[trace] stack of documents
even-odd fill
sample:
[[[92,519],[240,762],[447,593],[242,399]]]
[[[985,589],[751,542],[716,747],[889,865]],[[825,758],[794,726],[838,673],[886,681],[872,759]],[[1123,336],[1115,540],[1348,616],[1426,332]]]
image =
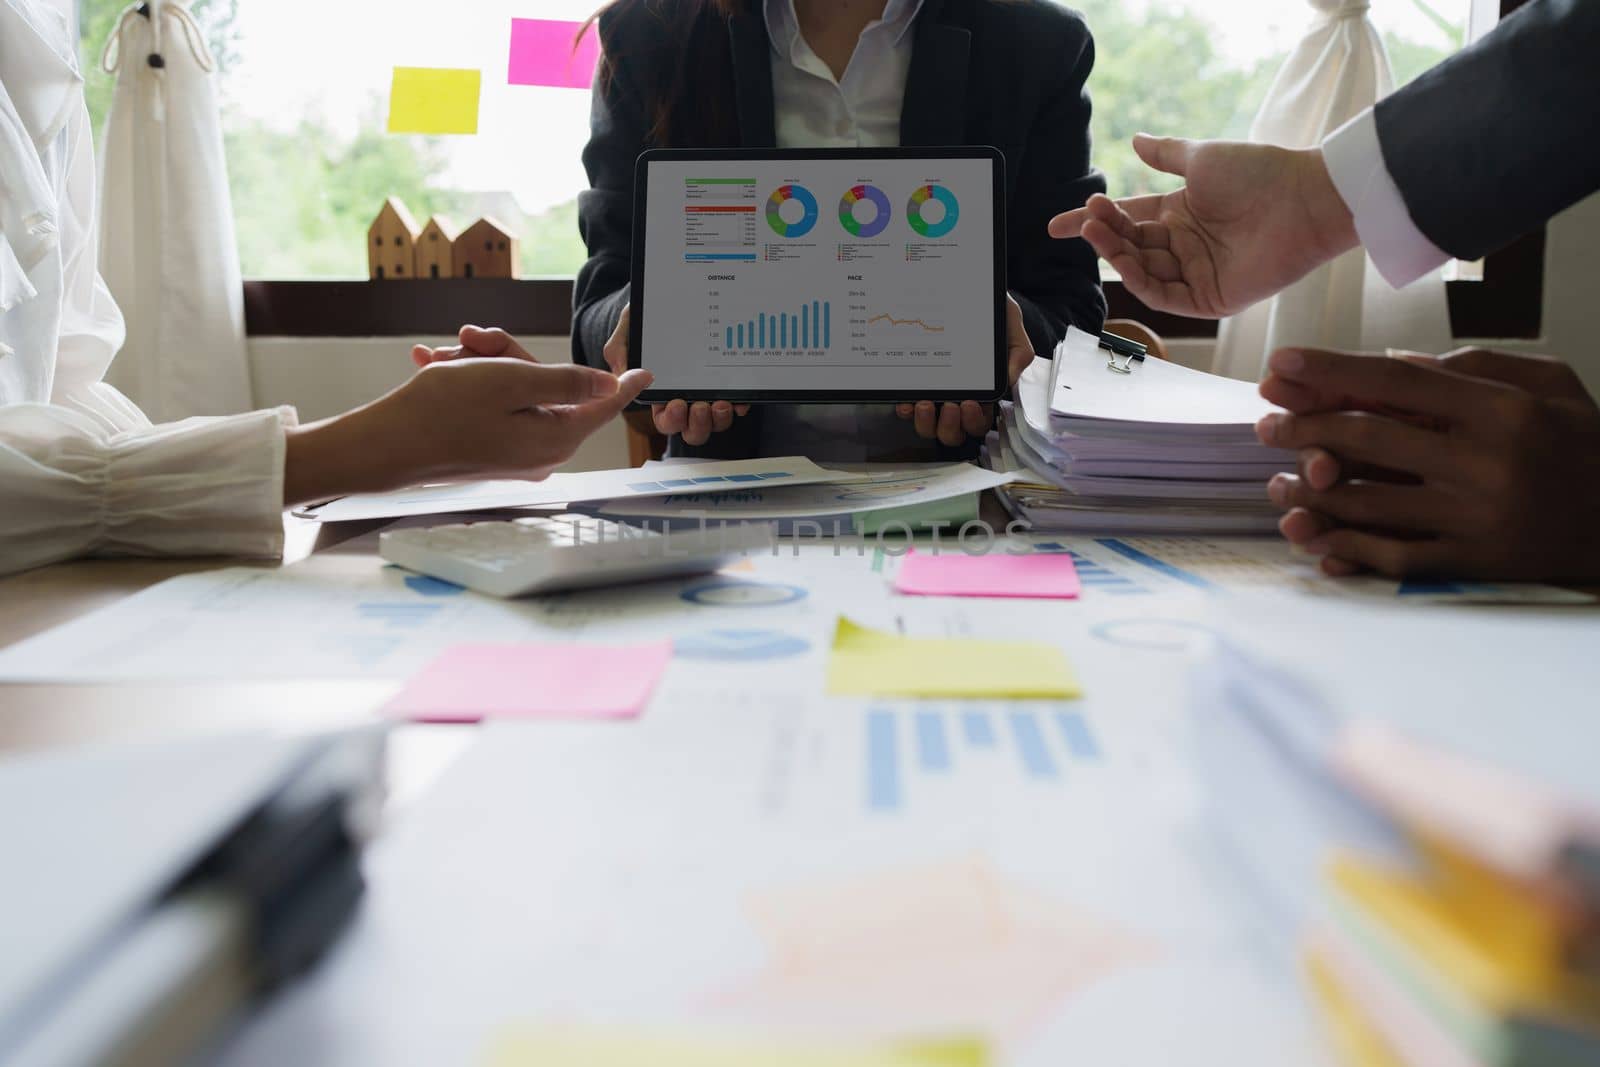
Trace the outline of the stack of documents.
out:
[[[678,491],[672,496],[634,496],[577,507],[615,521],[658,528],[689,527],[710,523],[772,523],[780,534],[812,537],[914,532],[925,527],[955,529],[978,518],[980,492],[1011,482],[1013,476],[966,463],[905,465],[843,464],[831,471],[831,481],[799,485],[775,482],[731,488],[706,485],[698,492]],[[675,479],[683,461],[669,460],[645,464],[636,475],[668,483]]]
[[[1273,409],[1250,384],[1204,373],[1155,358],[1130,363],[1099,348],[1096,337],[1072,327],[1052,360],[1036,359],[1018,380],[1015,403],[1003,403],[1001,428],[988,440],[987,461],[993,469],[1018,473],[1018,481],[1000,493],[1011,512],[1042,529],[1221,534],[1272,532],[1278,514],[1266,498],[1265,483],[1274,473],[1294,468],[1294,453],[1267,448],[1256,442],[1254,423]]]
[[[1358,624],[1365,654],[1341,657],[1345,671],[1283,671],[1263,649],[1301,655],[1318,637],[1224,640],[1195,671],[1196,737],[1223,856],[1230,860],[1252,907],[1297,954],[1340,1060],[1351,1067],[1576,1067],[1600,1063],[1600,785],[1571,750],[1593,751],[1595,729],[1583,701],[1562,702],[1554,691],[1507,701],[1507,684],[1493,682],[1497,661],[1518,662],[1519,645],[1542,645],[1550,650],[1539,671],[1570,680],[1595,627],[1572,619],[1579,632],[1563,636],[1557,623],[1444,618],[1438,627],[1404,614],[1351,613],[1322,607],[1320,636]],[[1254,629],[1285,627],[1288,620],[1260,619]],[[1453,650],[1442,658],[1423,651],[1431,646]],[[1412,642],[1394,640],[1404,628]]]

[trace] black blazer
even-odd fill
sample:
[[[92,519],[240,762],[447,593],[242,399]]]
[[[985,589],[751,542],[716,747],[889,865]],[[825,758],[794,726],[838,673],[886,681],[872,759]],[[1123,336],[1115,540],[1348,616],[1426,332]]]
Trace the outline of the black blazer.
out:
[[[987,145],[1000,149],[1006,159],[1008,286],[1021,307],[1034,351],[1049,356],[1069,324],[1097,332],[1106,316],[1096,256],[1084,241],[1052,241],[1045,229],[1052,214],[1082,205],[1092,193],[1105,191],[1104,179],[1090,166],[1090,102],[1085,87],[1094,59],[1093,40],[1081,17],[1045,0],[926,0],[916,22],[901,122],[902,146]],[[590,140],[582,157],[592,187],[579,196],[579,226],[591,256],[577,276],[574,292],[573,349],[575,361],[604,368],[603,349],[629,299],[634,164],[639,152],[659,145],[653,113],[664,97],[687,131],[673,134],[671,147],[775,147],[775,125],[770,42],[759,0],[745,0],[745,10],[727,20],[693,0],[619,0],[599,18],[600,36],[613,76],[593,94]],[[759,439],[759,407],[697,451],[674,441],[674,454],[751,456]],[[733,130],[696,132],[696,114],[718,100],[733,100],[737,114]]]
[[[1499,248],[1600,187],[1600,0],[1532,0],[1507,18],[1488,35],[1377,104],[1375,118],[1384,160],[1418,228],[1443,250],[1461,259],[1474,259]]]

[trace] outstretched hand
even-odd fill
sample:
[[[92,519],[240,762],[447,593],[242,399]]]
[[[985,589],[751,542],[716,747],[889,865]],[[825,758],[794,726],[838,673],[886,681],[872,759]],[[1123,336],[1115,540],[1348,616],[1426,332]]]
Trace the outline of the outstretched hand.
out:
[[[1048,224],[1051,236],[1062,239],[1082,237],[1117,271],[1128,291],[1154,310],[1196,317],[1221,318],[1275,294],[1358,242],[1351,215],[1332,183],[1318,149],[1298,150],[1238,142],[1194,141],[1137,134],[1132,146],[1143,161],[1158,171],[1185,177],[1188,184],[1175,192],[1113,199],[1097,193],[1082,207],[1058,215]]]
[[[500,358],[457,354],[427,360],[415,375],[384,397],[346,414],[286,431],[283,490],[285,506],[355,492],[375,492],[430,482],[490,478],[542,479],[571,458],[583,441],[623,411],[651,381],[650,373],[635,369],[619,377],[581,365],[537,365],[515,341],[479,337],[475,340],[505,349]]]
[[[651,418],[656,432],[669,436],[679,434],[686,445],[697,446],[705,444],[713,434],[729,430],[735,419],[749,413],[749,404],[735,404],[724,400],[690,402],[676,398],[665,403],[652,403]],[[603,357],[615,374],[622,375],[627,371],[629,360],[631,304],[624,306],[617,325],[603,349]]]
[[[517,340],[505,330],[495,327],[485,327],[469,324],[461,327],[458,333],[458,344],[436,348],[420,344],[414,345],[411,354],[414,365],[421,369],[433,363],[466,358],[494,357],[499,358],[512,358],[535,363],[539,362]]]

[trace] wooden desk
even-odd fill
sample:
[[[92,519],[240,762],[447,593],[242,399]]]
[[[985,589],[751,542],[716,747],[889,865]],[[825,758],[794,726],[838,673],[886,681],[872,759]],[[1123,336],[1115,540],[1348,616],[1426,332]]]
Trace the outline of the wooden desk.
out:
[[[72,684],[0,685],[0,752],[109,739],[146,738],[193,732],[258,727],[317,728],[370,720],[375,709],[395,690],[392,682],[317,681],[313,682],[188,683],[92,685]],[[147,560],[76,560],[0,579],[0,648],[98,609],[173,576],[240,564],[232,559]],[[381,524],[345,524],[336,529],[286,516],[286,548],[283,563],[293,563],[371,531]],[[275,560],[261,566],[280,566]]]

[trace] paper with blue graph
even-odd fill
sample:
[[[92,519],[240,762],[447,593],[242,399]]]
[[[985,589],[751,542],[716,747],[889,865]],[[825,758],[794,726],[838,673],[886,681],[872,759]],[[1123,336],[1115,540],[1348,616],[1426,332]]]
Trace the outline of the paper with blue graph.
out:
[[[1189,646],[1205,636],[1210,594],[1091,538],[1028,545],[1072,558],[1086,584],[1075,603],[901,597],[892,588],[898,559],[874,545],[807,545],[708,577],[504,605],[490,621],[471,594],[437,596],[438,612],[404,606],[424,599],[393,570],[347,576],[341,627],[354,631],[350,604],[387,604],[362,634],[404,641],[367,670],[385,675],[433,641],[477,640],[478,627],[515,627],[536,639],[615,643],[672,637],[674,654],[647,711],[629,724],[488,724],[484,740],[374,856],[368,921],[298,999],[267,1015],[229,1052],[228,1067],[317,1061],[315,1013],[327,1012],[373,1036],[372,1062],[475,1062],[486,1035],[555,1017],[580,999],[590,1020],[615,1025],[673,1019],[701,1032],[794,1033],[900,1038],[973,1033],[1008,1067],[1055,1067],[1071,1058],[1141,1067],[1170,1067],[1170,1049],[1184,1047],[1186,1067],[1237,1067],[1262,1049],[1296,1064],[1318,1062],[1290,990],[1254,969],[1250,914],[1234,914],[1230,889],[1194,846],[1192,790],[1174,739],[1184,707],[1181,677]],[[823,681],[840,613],[876,631],[933,640],[1028,638],[1056,646],[1081,678],[1081,699],[829,697]],[[265,585],[236,590],[232,606],[261,628],[284,617]],[[481,945],[467,990],[441,998],[437,981],[466,944]],[[1178,998],[1186,1009],[1153,1017],[1148,1005]]]
[[[605,643],[659,639],[665,632],[681,643],[675,661],[777,662],[793,668],[802,692],[820,694],[836,621],[842,613],[872,628],[929,638],[1004,639],[1047,636],[1062,647],[1087,692],[1102,670],[1099,645],[1159,652],[1187,648],[1203,635],[1225,594],[1262,594],[1292,604],[1350,597],[1379,603],[1488,602],[1582,603],[1588,596],[1545,587],[1402,583],[1379,578],[1324,581],[1280,543],[1246,539],[1060,536],[1019,540],[1035,553],[1066,553],[1075,565],[1082,593],[1067,612],[1049,601],[902,597],[892,587],[900,559],[872,537],[781,545],[778,552],[752,557],[721,575],[517,601],[499,601],[362,557],[317,556],[287,569],[227,568],[175,578],[0,652],[0,681],[126,681],[303,678],[405,678],[451,644],[466,642],[584,640]]]
[[[755,665],[776,685],[819,694],[838,612],[848,611],[875,625],[894,626],[894,595],[889,583],[893,560],[867,539],[836,559],[830,548],[815,543],[749,558],[722,574],[521,600],[490,598],[362,556],[322,555],[288,568],[233,567],[186,575],[144,590],[115,604],[0,651],[0,678],[10,680],[123,681],[308,678],[406,679],[451,645],[470,642],[581,641],[608,644],[673,638],[683,671],[708,664]],[[982,607],[931,603],[916,614],[927,619],[983,617]],[[991,625],[999,636],[1017,612],[1000,612]],[[794,670],[794,679],[773,673],[775,666]]]
[[[1147,541],[1084,538],[1038,541],[1033,551],[1070,554],[1083,587],[1071,615],[1060,616],[1047,601],[903,598],[892,590],[898,560],[872,537],[831,545],[812,542],[751,558],[719,575],[523,600],[498,600],[360,556],[319,555],[289,568],[224,568],[175,578],[0,652],[0,680],[129,681],[306,678],[405,679],[454,643],[521,641],[590,641],[603,644],[674,637],[680,662],[778,665],[794,671],[793,679],[771,673],[772,683],[820,695],[837,617],[845,613],[869,626],[925,637],[1014,638],[1020,628],[1051,636],[1102,628],[1089,642],[1157,648],[1187,642],[1212,586],[1197,574],[1154,554],[1170,550]],[[1084,656],[1067,649],[1081,674],[1090,673]]]
[[[1101,746],[1083,711],[1071,703],[961,703],[935,706],[879,704],[868,707],[865,717],[865,804],[875,812],[898,812],[915,800],[919,793],[962,776],[988,778],[1007,775],[1017,781],[1064,787],[1077,772],[1100,764]]]
[[[1276,595],[1296,599],[1339,599],[1420,603],[1571,605],[1594,603],[1596,598],[1586,593],[1534,583],[1501,583],[1441,580],[1395,580],[1371,574],[1333,580],[1319,572],[1315,558],[1296,551],[1280,538],[1231,538],[1121,535],[1069,538],[1079,552],[1088,544],[1100,550],[1096,558],[1117,563],[1115,575],[1103,573],[1103,564],[1092,564],[1088,575],[1081,560],[1076,561],[1086,591],[1096,583],[1114,579],[1138,579],[1164,587],[1179,585],[1211,594],[1240,593]]]
[[[1169,669],[1182,654],[1128,646],[1117,656],[1082,657],[1087,696],[1080,700],[821,700],[787,689],[783,658],[668,678],[650,711],[633,724],[497,722],[373,857],[367,920],[295,1000],[251,1027],[224,1062],[233,1067],[316,1061],[317,1019],[335,1017],[371,1036],[374,1062],[471,1062],[484,1034],[572,1015],[624,1031],[664,1019],[698,1032],[899,1039],[968,1034],[989,1044],[996,1065],[1050,1067],[1072,1062],[1171,1067],[1172,1048],[1183,1048],[1185,1067],[1323,1063],[1290,983],[1260,967],[1249,903],[1211,859],[1195,821],[1195,788],[1174,741],[1184,709]],[[449,970],[464,944],[480,946],[469,973]],[[436,977],[460,973],[467,988],[442,998]],[[1113,648],[1082,629],[1068,643]],[[944,621],[979,626],[981,618],[963,614]]]

